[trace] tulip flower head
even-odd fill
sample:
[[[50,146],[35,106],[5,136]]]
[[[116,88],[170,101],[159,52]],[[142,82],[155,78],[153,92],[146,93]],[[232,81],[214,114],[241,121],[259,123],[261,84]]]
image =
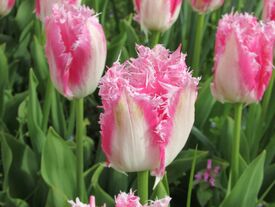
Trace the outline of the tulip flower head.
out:
[[[36,15],[40,20],[44,22],[44,21],[46,18],[46,17],[51,15],[54,3],[55,4],[61,5],[63,4],[67,4],[76,5],[76,6],[80,5],[81,1],[82,0],[35,0],[35,11]]]
[[[135,18],[140,24],[142,29],[146,32],[149,30],[163,32],[170,28],[178,18],[182,2],[182,0],[134,0],[135,10],[137,14],[136,14]]]
[[[225,0],[189,0],[189,2],[191,6],[193,9],[194,10],[202,14],[205,13],[210,12],[218,8],[223,5],[224,1]]]
[[[46,36],[46,55],[48,60],[50,71],[52,81],[56,88],[61,94],[70,99],[84,97],[92,93],[96,88],[104,69],[107,51],[105,35],[102,27],[99,23],[98,19],[91,10],[85,7],[78,7],[70,5],[54,5],[52,15],[46,18],[45,26]]]
[[[4,16],[8,14],[12,9],[15,3],[15,0],[0,0],[0,16]]]
[[[267,24],[259,23],[256,18],[248,14],[235,14],[225,15],[219,22],[216,36],[214,65],[214,79],[211,88],[213,96],[218,100],[222,102],[238,102],[247,104],[260,101],[268,85],[272,72],[272,61],[275,36],[275,22],[268,22]]]
[[[161,45],[157,45],[153,50],[143,46],[137,46],[138,58],[127,61],[123,64],[115,63],[107,72],[101,81],[99,94],[102,98],[104,112],[100,118],[103,151],[105,152],[107,159],[111,166],[118,170],[126,172],[136,172],[150,169],[153,175],[161,177],[164,173],[166,166],[171,163],[184,146],[191,130],[194,120],[194,105],[197,95],[197,88],[198,80],[192,77],[188,71],[185,62],[185,56],[178,50],[172,54]]]
[[[275,21],[275,0],[264,0],[263,3],[263,20],[270,21],[270,20]]]

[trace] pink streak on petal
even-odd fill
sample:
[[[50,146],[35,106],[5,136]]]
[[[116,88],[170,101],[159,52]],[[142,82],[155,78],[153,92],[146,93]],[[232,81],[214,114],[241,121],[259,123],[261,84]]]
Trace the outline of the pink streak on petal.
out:
[[[94,196],[90,196],[90,202],[89,200],[90,207],[96,207],[95,198]]]
[[[14,6],[15,2],[15,0],[8,0],[8,8],[10,9]]]
[[[139,13],[141,6],[141,1],[143,0],[134,0],[135,4],[135,7]]]
[[[171,16],[173,16],[175,11],[176,11],[177,6],[181,4],[182,2],[182,0],[170,0],[170,8]]]

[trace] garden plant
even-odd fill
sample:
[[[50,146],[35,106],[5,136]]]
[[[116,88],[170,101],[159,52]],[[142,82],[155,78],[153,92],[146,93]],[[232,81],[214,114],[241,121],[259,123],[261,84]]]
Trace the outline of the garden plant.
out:
[[[11,207],[186,207],[275,207],[275,77],[273,64],[275,57],[275,0],[0,0],[0,206]]]

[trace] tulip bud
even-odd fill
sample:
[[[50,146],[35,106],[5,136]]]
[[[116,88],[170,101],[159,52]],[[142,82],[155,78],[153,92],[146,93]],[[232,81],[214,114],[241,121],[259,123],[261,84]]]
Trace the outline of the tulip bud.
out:
[[[82,98],[92,93],[96,88],[104,69],[107,51],[105,35],[102,27],[99,23],[98,19],[91,10],[85,7],[78,7],[70,5],[54,5],[52,15],[46,18],[45,26],[46,36],[46,55],[48,60],[50,71],[52,81],[56,88],[61,94],[70,99],[75,98]]]
[[[197,88],[198,80],[192,77],[188,71],[185,62],[185,56],[178,50],[171,54],[162,45],[158,45],[152,50],[143,46],[137,46],[138,55],[138,59],[132,59],[123,64],[115,63],[107,72],[101,81],[99,94],[102,98],[104,112],[100,118],[103,151],[105,152],[107,159],[111,166],[118,170],[128,172],[134,172],[152,169],[153,175],[162,176],[167,165],[171,163],[184,146],[191,130],[194,120],[194,105],[197,95]]]
[[[210,12],[217,9],[218,8],[223,5],[224,1],[225,0],[189,0],[189,2],[191,6],[193,9],[194,10],[202,14],[205,13]]]
[[[44,22],[44,21],[46,17],[51,15],[52,9],[54,4],[59,4],[59,5],[63,4],[80,5],[81,1],[82,0],[35,0],[35,11],[36,15],[40,20]]]
[[[264,0],[263,3],[263,20],[269,21],[271,20],[275,21],[275,0]]]
[[[174,23],[177,19],[179,14],[182,2],[182,0],[134,0],[135,10],[137,14],[136,13],[135,19],[140,23],[142,30],[146,31],[150,30],[155,31],[159,31],[163,32],[170,28]]]
[[[0,16],[4,16],[8,14],[11,10],[13,7],[15,3],[15,0],[0,0]]]
[[[216,36],[214,66],[214,79],[211,88],[213,96],[218,100],[222,102],[237,102],[249,104],[250,103],[260,101],[268,85],[272,72],[272,65],[273,49],[275,37],[275,22],[268,22],[267,24],[259,23],[256,18],[248,14],[235,14],[225,15],[219,22]]]

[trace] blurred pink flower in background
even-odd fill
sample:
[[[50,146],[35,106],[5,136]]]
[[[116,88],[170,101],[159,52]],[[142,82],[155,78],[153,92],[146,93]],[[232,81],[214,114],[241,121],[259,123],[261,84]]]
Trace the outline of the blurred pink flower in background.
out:
[[[236,102],[247,103],[247,104],[260,101],[268,85],[272,72],[272,65],[273,51],[275,36],[275,22],[268,22],[267,24],[259,23],[256,18],[248,14],[235,14],[225,15],[219,22],[216,36],[214,65],[214,79],[211,87],[213,96],[218,100],[222,102]]]
[[[219,8],[220,7],[224,4],[224,0],[188,0],[190,4],[193,9],[194,10],[200,13],[205,13],[210,12],[214,10]]]
[[[197,95],[197,88],[198,80],[192,77],[186,66],[185,59],[185,55],[180,52],[180,47],[176,52],[171,53],[161,45],[157,45],[152,50],[143,46],[137,46],[138,57],[122,64],[116,63],[108,70],[101,81],[99,93],[102,99],[104,112],[100,118],[102,141],[102,146],[110,166],[118,170],[126,172],[136,172],[146,170],[152,170],[152,174],[158,176],[163,176],[166,166],[171,163],[184,146],[186,142],[194,122],[194,106]]]
[[[52,15],[47,18],[45,23],[46,39],[46,55],[48,60],[50,71],[52,81],[56,88],[61,94],[70,99],[75,98],[81,98],[93,93],[97,86],[104,69],[107,50],[105,35],[103,29],[98,20],[91,10],[85,7],[79,7],[68,5],[55,5],[53,9]]]
[[[4,16],[8,14],[12,9],[15,3],[15,0],[0,0],[0,16]]]
[[[268,20],[272,20],[275,21],[275,0],[263,0],[263,20],[270,21]]]
[[[134,194],[131,190],[130,193],[121,192],[120,194],[115,197],[115,207],[168,207],[171,199],[172,198],[168,197],[168,196],[162,199],[154,201],[151,201],[149,204],[143,205],[139,202],[139,197],[134,195]],[[94,196],[90,196],[90,202],[89,204],[85,204],[80,201],[77,197],[75,202],[71,200],[69,201],[68,201],[71,206],[72,207],[96,207],[95,198]],[[106,207],[106,205],[102,206],[102,207]]]
[[[40,20],[44,22],[47,16],[51,15],[53,6],[55,4],[61,5],[62,4],[80,5],[81,1],[82,0],[35,0],[35,11],[37,16]]]
[[[182,0],[134,0],[135,10],[137,14],[136,15],[135,19],[140,23],[141,27],[144,31],[152,30],[153,31],[159,31],[163,32],[171,27],[177,19],[178,18],[182,2]]]

